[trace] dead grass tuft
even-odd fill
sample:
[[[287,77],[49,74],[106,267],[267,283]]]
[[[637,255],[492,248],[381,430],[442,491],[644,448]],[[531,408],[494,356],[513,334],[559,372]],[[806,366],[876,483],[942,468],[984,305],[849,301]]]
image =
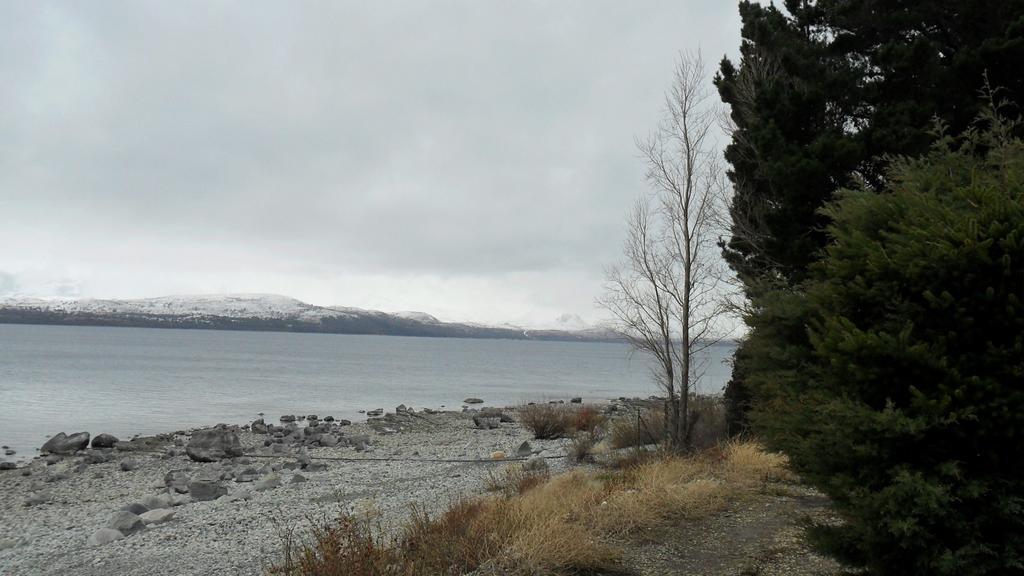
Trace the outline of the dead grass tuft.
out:
[[[763,476],[785,477],[785,458],[765,452],[755,443],[736,442],[717,451],[690,457],[656,454],[623,469],[602,472],[578,469],[552,477],[524,471],[521,466],[509,466],[503,471],[496,495],[455,503],[445,513],[433,518],[417,509],[399,534],[389,540],[366,524],[346,518],[314,530],[314,542],[274,571],[291,576],[380,576],[389,575],[418,576],[467,573],[572,575],[594,573],[621,573],[620,554],[614,543],[617,539],[684,520],[698,520],[724,508],[730,500],[755,492],[757,481]]]

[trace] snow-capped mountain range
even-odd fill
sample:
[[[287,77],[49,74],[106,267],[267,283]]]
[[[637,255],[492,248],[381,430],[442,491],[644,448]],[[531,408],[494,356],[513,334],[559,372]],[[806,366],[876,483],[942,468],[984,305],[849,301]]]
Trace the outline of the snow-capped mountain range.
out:
[[[62,298],[46,299],[22,297],[0,298],[0,323],[65,324],[284,331],[366,334],[563,340],[612,340],[615,336],[606,329],[588,327],[577,315],[563,315],[549,326],[538,329],[510,325],[496,326],[466,323],[443,322],[428,314],[414,311],[391,313],[340,306],[316,306],[290,297],[268,294],[222,294],[215,295],[173,296],[126,300]]]

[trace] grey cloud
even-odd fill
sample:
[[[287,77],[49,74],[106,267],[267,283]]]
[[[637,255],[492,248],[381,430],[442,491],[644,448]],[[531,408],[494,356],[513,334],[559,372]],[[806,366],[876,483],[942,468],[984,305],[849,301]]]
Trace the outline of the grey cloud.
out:
[[[571,267],[590,279],[619,252],[624,211],[643,188],[632,137],[654,126],[677,51],[701,47],[711,63],[738,44],[738,19],[732,2],[609,1],[517,2],[467,0],[458,2],[67,2],[5,3],[0,12],[0,211],[9,222],[0,233],[0,266],[72,266],[84,261],[95,278],[117,265],[200,271],[215,286],[217,262],[227,271],[240,260],[281,274],[296,269],[335,273],[496,277],[511,272],[539,272]],[[580,286],[580,299],[591,301],[600,286]]]

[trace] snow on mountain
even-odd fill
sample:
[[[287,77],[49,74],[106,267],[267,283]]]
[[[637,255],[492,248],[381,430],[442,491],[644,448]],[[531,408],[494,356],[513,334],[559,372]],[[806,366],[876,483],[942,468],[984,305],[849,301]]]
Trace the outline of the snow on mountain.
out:
[[[397,317],[429,324],[438,324],[442,322],[435,317],[426,313],[414,311],[399,311],[391,314]]]
[[[62,298],[49,299],[29,298],[0,298],[0,306],[8,308],[33,309],[67,313],[106,314],[123,314],[153,316],[200,317],[217,316],[231,318],[292,319],[303,321],[318,321],[322,318],[353,315],[349,312],[311,305],[290,297],[266,294],[226,294],[222,295],[201,295],[169,296],[143,299],[121,300]]]
[[[523,337],[601,339],[612,335],[607,330],[589,327],[578,315],[564,314],[548,325],[529,327],[511,324],[447,323],[427,313],[412,311],[392,313],[341,306],[317,306],[289,297],[270,294],[218,294],[214,295],[189,295],[123,300],[83,298],[54,298],[0,297],[0,315],[20,312],[30,314],[27,318],[39,319],[41,314],[51,322],[78,321],[82,319],[61,319],[61,315],[90,317],[86,322],[112,322],[116,325],[133,325],[152,326],[152,322],[205,326],[238,326],[237,322],[256,321],[284,321],[288,323],[309,324],[315,332],[326,325],[328,331],[339,330],[343,333],[358,333],[503,337],[510,333]],[[233,324],[225,324],[216,319],[229,319]],[[27,316],[13,316],[18,321],[23,321]],[[269,329],[280,328],[275,323]]]

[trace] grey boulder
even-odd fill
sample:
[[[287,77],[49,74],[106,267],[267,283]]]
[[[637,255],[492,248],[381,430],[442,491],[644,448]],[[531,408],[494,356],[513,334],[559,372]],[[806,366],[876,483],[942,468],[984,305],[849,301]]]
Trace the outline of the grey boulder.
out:
[[[117,531],[126,536],[130,535],[145,529],[145,525],[139,516],[131,512],[125,511],[119,511],[111,518],[106,527]]]
[[[93,546],[101,546],[124,538],[124,535],[118,530],[110,528],[100,528],[91,535],[88,540],[88,545]]]
[[[140,515],[146,512],[151,508],[143,504],[139,503],[132,503],[122,508],[122,510],[130,512],[137,515]]]
[[[476,427],[480,429],[487,430],[498,428],[500,424],[500,418],[489,417],[474,416],[473,421]]]
[[[154,524],[158,524],[166,522],[173,518],[175,514],[174,510],[163,508],[165,509],[157,509],[148,511],[140,515],[140,519],[147,525]]]
[[[232,430],[215,428],[198,431],[193,433],[186,447],[186,453],[193,461],[204,462],[215,462],[231,457],[242,456],[243,452],[241,444],[237,434]]]
[[[157,510],[174,506],[174,499],[168,494],[160,494],[156,495],[145,496],[140,503],[149,510]]]
[[[113,448],[116,443],[120,440],[112,435],[105,433],[101,433],[93,438],[91,444],[92,448],[97,449]]]
[[[269,429],[263,418],[259,418],[251,424],[250,428],[253,433],[260,434],[268,434]]]
[[[484,400],[478,398],[472,397],[468,398],[467,398],[462,401],[466,404],[480,404],[484,402]]]
[[[214,500],[227,494],[227,488],[217,480],[207,479],[198,479],[189,483],[189,491],[193,499],[197,501],[207,501]]]
[[[71,454],[77,451],[85,449],[89,445],[90,437],[89,432],[81,432],[70,435],[60,432],[49,440],[41,447],[41,451],[56,454]]]
[[[189,487],[190,479],[185,470],[170,470],[164,477],[165,486],[173,490],[178,493],[184,493],[189,491]]]
[[[281,486],[281,479],[279,475],[275,473],[271,473],[254,483],[254,489],[257,491],[264,491],[276,488]]]

